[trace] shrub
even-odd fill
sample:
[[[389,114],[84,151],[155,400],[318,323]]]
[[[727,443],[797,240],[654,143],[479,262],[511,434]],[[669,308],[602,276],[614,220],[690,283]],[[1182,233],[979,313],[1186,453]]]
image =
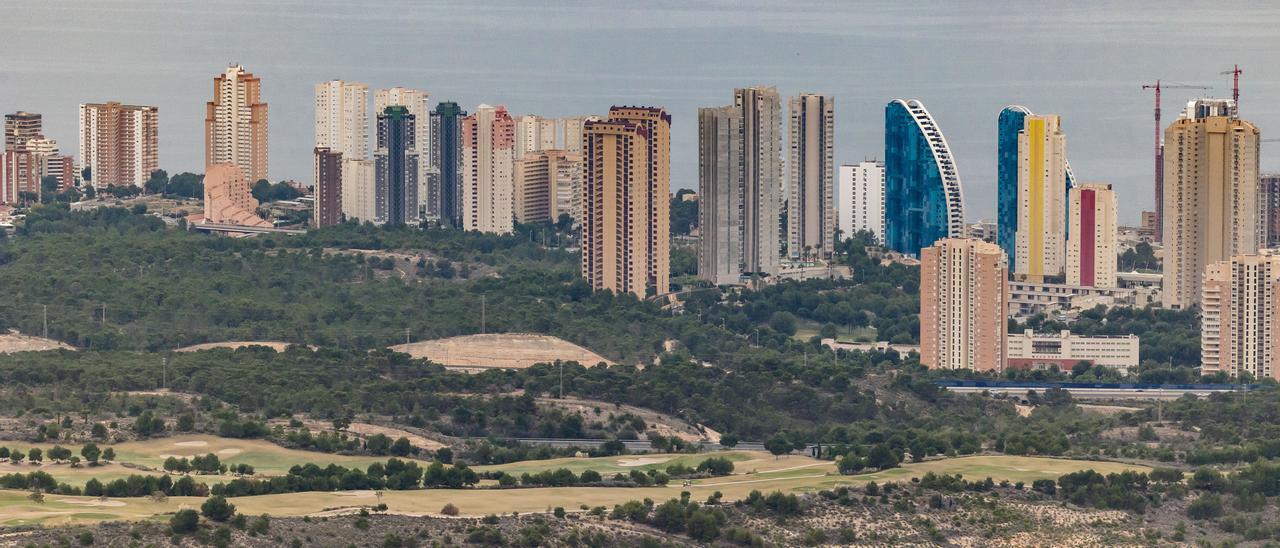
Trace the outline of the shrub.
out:
[[[184,509],[177,512],[170,520],[170,528],[174,534],[184,534],[194,532],[198,525],[199,519],[199,515],[196,511],[189,509]]]
[[[1209,493],[1200,497],[1191,503],[1187,509],[1187,515],[1193,519],[1202,520],[1213,519],[1219,517],[1223,514],[1223,505],[1220,497],[1217,494]]]
[[[458,507],[451,503],[447,503],[441,510],[441,514],[448,516],[457,516],[461,513]]]
[[[219,522],[224,522],[231,518],[235,512],[235,506],[227,501],[225,497],[221,496],[214,496],[207,499],[201,506],[201,514],[211,520]]]

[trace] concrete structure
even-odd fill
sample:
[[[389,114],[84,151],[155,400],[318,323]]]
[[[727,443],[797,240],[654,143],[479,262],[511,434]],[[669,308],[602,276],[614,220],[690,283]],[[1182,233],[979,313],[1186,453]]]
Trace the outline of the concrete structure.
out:
[[[1002,250],[995,244],[967,238],[944,238],[921,250],[920,317],[921,364],[930,368],[987,371],[1002,371],[1006,364],[1008,277],[1007,260]]]
[[[438,221],[441,225],[458,228],[462,226],[461,192],[462,166],[460,159],[462,155],[461,121],[468,114],[453,102],[441,102],[430,114],[430,144],[428,149],[425,218]]]
[[[35,176],[40,183],[37,193],[42,196],[44,191],[43,178],[48,177],[53,177],[58,180],[56,189],[59,193],[73,187],[76,181],[74,163],[71,157],[62,155],[56,140],[39,137],[27,140],[24,148],[32,156],[31,161],[36,171]]]
[[[1264,235],[1263,241],[1266,248],[1280,248],[1280,173],[1262,174],[1259,178],[1259,201],[1263,210],[1262,214]]]
[[[376,168],[374,160],[357,160],[343,159],[341,164],[342,180],[341,194],[342,212],[346,219],[364,222],[379,222],[375,198],[376,194],[375,175]]]
[[[382,114],[388,106],[404,106],[414,118],[414,139],[413,152],[418,159],[418,167],[414,179],[417,189],[413,192],[415,201],[406,206],[417,210],[412,217],[417,220],[425,217],[430,208],[428,198],[432,193],[428,187],[433,180],[429,175],[432,170],[430,164],[431,137],[429,121],[429,95],[428,91],[399,87],[376,90],[374,96],[375,114]]]
[[[1146,305],[1136,301],[1137,295],[1133,288],[1098,287],[1014,280],[1009,283],[1009,315],[1023,319],[1039,314],[1056,315],[1063,315],[1091,308],[1100,305],[1108,307]]]
[[[1163,262],[1164,278],[1162,305],[1171,308],[1192,307],[1200,301],[1203,274],[1207,266],[1236,256],[1254,254],[1262,244],[1264,233],[1261,202],[1259,198],[1259,130],[1250,123],[1235,116],[1235,104],[1229,100],[1200,99],[1189,103],[1186,112],[1165,130],[1163,230],[1164,252]]]
[[[998,243],[999,233],[999,227],[997,222],[989,219],[984,218],[968,225],[967,237],[977,239],[994,243]]]
[[[523,158],[527,153],[554,149],[557,149],[557,132],[558,120],[534,115],[523,115],[516,118],[516,158]]]
[[[1016,235],[1019,224],[1018,212],[1019,208],[1019,134],[1024,130],[1026,117],[1034,115],[1028,108],[1020,105],[1011,105],[1002,109],[998,117],[998,145],[997,170],[998,194],[998,242],[1009,257],[1016,257]],[[1065,164],[1066,177],[1064,195],[1075,186],[1075,180],[1068,160]],[[1011,263],[1011,267],[1016,274],[1016,265]]]
[[[378,221],[389,225],[417,225],[421,220],[418,195],[419,191],[418,178],[420,174],[420,157],[415,139],[418,134],[417,119],[405,106],[388,106],[378,115],[377,146],[375,154],[375,208]]]
[[[1228,260],[1208,265],[1203,283],[1201,308],[1202,334],[1202,369],[1204,373],[1224,372],[1237,379],[1244,372],[1256,379],[1280,379],[1280,251],[1266,250],[1259,254],[1235,256]]]
[[[234,225],[258,227],[271,227],[271,223],[258,216],[256,210],[259,204],[251,192],[251,185],[236,164],[215,164],[207,167],[204,182],[204,223],[219,225]]]
[[[332,80],[315,85],[315,147],[328,149],[330,153],[342,154],[342,158],[362,160],[369,158],[368,85],[340,80]]]
[[[582,150],[584,133],[583,129],[586,122],[591,121],[600,121],[600,116],[590,115],[584,116],[563,118],[559,121],[562,127],[563,139],[563,149],[568,153],[582,155]]]
[[[1029,115],[1024,118],[1024,128],[1018,135],[1018,224],[1016,232],[1016,248],[1015,273],[1032,281],[1043,281],[1046,276],[1057,276],[1063,273],[1066,240],[1065,197],[1061,184],[1066,180],[1066,139],[1061,130],[1059,117],[1054,115]]]
[[[643,128],[647,134],[648,156],[645,178],[647,185],[645,190],[648,207],[644,211],[646,228],[645,235],[647,285],[653,288],[657,294],[666,294],[669,290],[670,265],[670,164],[671,118],[664,108],[658,107],[628,106],[612,106],[609,111],[607,120],[611,122],[631,122]],[[584,159],[589,159],[584,152]],[[584,151],[586,146],[584,135]]]
[[[244,176],[253,181],[268,179],[268,105],[261,100],[261,83],[259,78],[248,72],[240,65],[228,67],[225,71],[214,78],[213,99],[207,103],[205,123],[205,165],[224,164],[233,164],[239,167]]]
[[[584,148],[585,154],[582,202],[583,206],[581,268],[583,276],[594,290],[610,290],[616,293],[632,293],[641,298],[645,297],[648,279],[646,265],[651,263],[646,239],[648,219],[652,207],[649,201],[649,133],[642,125],[626,120],[589,122],[585,126]]]
[[[43,137],[42,114],[20,111],[14,113],[6,114],[4,118],[4,151],[26,151],[25,145],[28,140]]]
[[[885,111],[885,241],[887,248],[912,256],[918,256],[921,249],[942,238],[960,238],[966,233],[963,189],[956,165],[944,135],[921,101],[915,100],[894,100],[887,105]]]
[[[1116,197],[1110,184],[1087,183],[1069,190],[1069,203],[1068,236],[1066,250],[1066,280],[1068,285],[1110,288],[1118,286],[1116,276],[1119,248]]]
[[[788,104],[789,117],[788,206],[788,256],[794,259],[807,258],[830,258],[835,250],[836,219],[835,214],[834,115],[835,101],[833,97],[814,94],[802,94],[790,98]]]
[[[343,205],[342,201],[343,193],[342,169],[343,165],[343,154],[324,147],[315,147],[314,152],[314,169],[315,179],[313,209],[311,222],[312,226],[318,228],[342,223]]]
[[[562,214],[567,214],[576,221],[581,218],[581,209],[583,162],[580,156],[553,149],[526,153],[515,165],[515,218],[520,223],[556,222]]]
[[[513,183],[515,124],[504,106],[494,107],[482,104],[477,109],[475,113],[462,120],[462,150],[463,162],[462,197],[462,229],[490,233],[505,234],[513,231],[514,187]]]
[[[80,162],[76,170],[82,172],[88,167],[93,187],[99,189],[114,186],[133,186],[142,187],[150,177],[151,173],[159,169],[158,108],[153,106],[124,105],[118,102],[88,103],[79,105],[79,140]]]
[[[754,275],[774,275],[780,271],[780,212],[782,189],[780,98],[774,87],[754,87],[735,90],[734,105],[724,107],[699,109],[699,187],[701,244],[699,250],[699,277],[717,284],[732,284]]]
[[[884,243],[884,167],[882,162],[874,161],[864,161],[854,165],[842,165],[839,170],[839,184],[837,212],[839,218],[838,227],[842,238],[850,237],[855,231],[868,231],[875,234],[877,243]]]
[[[1065,330],[1058,333],[1038,333],[1028,330],[1021,334],[1009,334],[1007,347],[1008,367],[1020,369],[1048,369],[1055,366],[1061,371],[1068,371],[1081,362],[1118,369],[1124,372],[1135,371],[1140,364],[1139,337],[1134,335],[1087,337],[1074,335]]]
[[[38,197],[41,191],[40,179],[41,167],[35,154],[24,149],[5,151],[0,162],[0,204],[13,205],[22,202],[22,193],[29,193]],[[21,146],[25,149],[25,141]]]

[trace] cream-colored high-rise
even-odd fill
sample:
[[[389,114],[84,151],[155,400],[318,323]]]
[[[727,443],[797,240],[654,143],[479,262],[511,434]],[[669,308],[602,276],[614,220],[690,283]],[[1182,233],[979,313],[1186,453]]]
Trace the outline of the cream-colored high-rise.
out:
[[[462,216],[464,229],[499,234],[511,233],[513,229],[514,199],[515,123],[504,106],[495,107],[481,104],[471,116],[462,120]]]
[[[788,199],[788,254],[792,259],[809,258],[830,258],[835,250],[836,218],[834,203],[835,170],[833,153],[834,141],[834,98],[816,94],[802,94],[789,99],[788,107],[790,120],[789,128]]]
[[[368,86],[362,83],[333,80],[315,85],[315,148],[328,148],[330,152],[341,153],[343,159],[363,160],[369,158]]]
[[[560,150],[550,149],[526,153],[515,165],[515,216],[517,221],[525,224],[557,221],[563,213],[576,220],[580,219],[583,165],[581,156]]]
[[[1257,379],[1280,379],[1280,251],[1265,250],[1259,254],[1238,256],[1208,266],[1203,280],[1201,310],[1202,332],[1202,369],[1204,373],[1224,372],[1235,378],[1245,372]]]
[[[1165,129],[1163,232],[1164,240],[1162,305],[1169,308],[1187,308],[1199,303],[1204,272],[1209,265],[1229,259],[1234,256],[1255,254],[1260,247],[1263,235],[1261,203],[1258,197],[1259,131],[1254,125],[1236,117],[1234,101],[1202,99],[1190,102],[1182,117]]]
[[[647,283],[658,295],[669,292],[670,201],[670,166],[671,116],[662,107],[645,107],[615,106],[609,110],[608,122],[631,122],[643,128],[647,134],[648,162],[644,179],[647,207],[643,212],[646,230],[642,237],[646,246],[645,267],[647,274]],[[592,159],[589,153],[584,153],[584,159],[589,163]]]
[[[1055,115],[1027,115],[1024,120],[1024,127],[1018,137],[1019,168],[1018,179],[1018,221],[1016,237],[1015,273],[1032,281],[1043,281],[1046,276],[1062,275],[1064,263],[1066,214],[1064,184],[1066,180],[1066,141],[1060,127],[1060,118]]]
[[[516,120],[516,142],[517,146],[516,153],[517,158],[523,158],[526,154],[533,152],[556,149],[558,119],[546,118],[534,115],[521,115]]]
[[[235,164],[251,183],[268,178],[268,113],[267,104],[261,100],[261,80],[241,66],[229,66],[225,71],[214,78],[213,99],[207,103],[205,125],[205,166],[219,164]]]
[[[920,317],[921,364],[929,368],[946,369],[968,369],[980,371],[1002,371],[1006,365],[1008,282],[1008,268],[1005,253],[998,245],[980,240],[964,238],[944,238],[921,250]]]
[[[649,193],[650,140],[648,132],[643,125],[627,120],[587,122],[584,128],[585,163],[582,190],[582,232],[581,269],[584,279],[596,290],[610,290],[616,293],[631,293],[641,298],[645,297],[648,279],[647,266],[650,260],[646,236],[651,208]]]
[[[1069,195],[1069,217],[1066,265],[1066,280],[1068,285],[1110,288],[1117,287],[1118,231],[1116,197],[1110,184],[1086,183],[1071,189]]]
[[[143,186],[150,177],[151,173],[159,168],[158,141],[158,108],[151,106],[124,105],[118,102],[109,102],[100,104],[88,103],[79,105],[80,164],[77,170],[89,169],[93,186],[100,189],[109,186]]]

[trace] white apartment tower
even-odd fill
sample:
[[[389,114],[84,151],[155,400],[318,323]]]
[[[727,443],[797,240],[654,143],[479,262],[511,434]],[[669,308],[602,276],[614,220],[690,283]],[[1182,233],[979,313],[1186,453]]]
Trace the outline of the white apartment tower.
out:
[[[858,231],[867,231],[874,234],[877,242],[884,244],[884,190],[885,180],[883,163],[878,161],[864,161],[857,164],[842,165],[839,170],[838,204],[836,208],[839,217],[838,226],[841,238],[846,238]]]
[[[1259,254],[1236,256],[1207,266],[1203,282],[1201,301],[1202,340],[1202,369],[1204,373],[1224,372],[1235,378],[1246,372],[1255,379],[1280,379],[1280,251],[1266,250]]]
[[[505,234],[513,231],[514,198],[515,123],[504,106],[495,107],[481,104],[475,112],[462,120],[462,213],[463,229],[490,233]]]
[[[327,147],[330,151],[342,154],[343,159],[356,160],[369,159],[369,119],[367,110],[368,98],[368,85],[340,80],[332,80],[315,85],[315,147]]]
[[[1060,127],[1060,118],[1055,115],[1027,115],[1024,120],[1024,127],[1018,136],[1018,221],[1016,237],[1016,263],[1015,272],[1031,281],[1043,281],[1046,276],[1056,276],[1062,274],[1064,267],[1066,226],[1063,184],[1066,179],[1066,141]]]

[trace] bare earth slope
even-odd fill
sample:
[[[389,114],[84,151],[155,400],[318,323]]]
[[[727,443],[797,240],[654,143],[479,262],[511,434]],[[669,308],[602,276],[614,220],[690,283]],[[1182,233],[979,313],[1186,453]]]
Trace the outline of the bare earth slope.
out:
[[[424,358],[449,367],[465,369],[498,368],[526,368],[538,363],[549,363],[557,360],[575,361],[588,366],[603,362],[613,365],[609,360],[585,348],[552,336],[523,333],[469,335],[393,346],[392,350],[406,353],[416,358]]]
[[[11,331],[7,333],[0,333],[0,353],[13,353],[31,351],[45,351],[59,349],[75,350],[75,348],[59,341],[37,337],[24,335],[15,331]]]

